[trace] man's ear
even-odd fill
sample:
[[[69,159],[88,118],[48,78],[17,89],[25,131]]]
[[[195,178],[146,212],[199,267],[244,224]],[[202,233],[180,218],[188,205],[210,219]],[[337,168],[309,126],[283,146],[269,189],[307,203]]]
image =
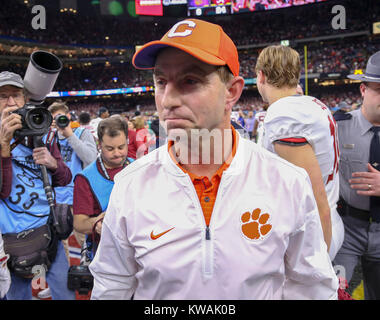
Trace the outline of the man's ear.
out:
[[[259,82],[261,84],[265,84],[266,80],[266,77],[262,70],[259,70],[257,76],[257,82]]]
[[[361,96],[363,99],[365,91],[367,88],[365,83],[361,83],[360,86],[359,90],[360,89]]]
[[[244,79],[240,76],[236,76],[228,82],[227,87],[226,107],[227,111],[231,111],[233,106],[237,103],[241,95],[244,88]]]

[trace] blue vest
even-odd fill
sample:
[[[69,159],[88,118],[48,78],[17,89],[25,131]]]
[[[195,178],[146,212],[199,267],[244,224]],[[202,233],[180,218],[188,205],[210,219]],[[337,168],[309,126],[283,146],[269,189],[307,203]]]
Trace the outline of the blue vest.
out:
[[[35,164],[32,156],[33,150],[19,143],[12,152],[12,187],[10,195],[8,198],[0,200],[0,229],[3,234],[10,233],[16,233],[33,228],[39,227],[47,223],[48,217],[50,213],[50,209],[43,186],[43,181],[40,166]],[[47,169],[50,183],[52,183],[51,174]],[[46,143],[46,134],[43,140]]]
[[[114,183],[114,181],[109,180],[104,177],[99,171],[97,167],[97,160],[95,160],[82,171],[78,175],[84,176],[88,182],[93,192],[93,194],[96,198],[103,212],[107,209],[109,200]],[[129,162],[133,162],[135,160],[131,158],[127,158]]]
[[[74,178],[76,174],[80,172],[83,168],[82,167],[82,162],[78,156],[68,142],[67,138],[59,139],[59,144],[61,148],[61,154],[64,162],[70,169],[72,174],[72,178],[71,182],[67,185],[62,187],[58,187],[54,188],[56,196],[56,203],[66,203],[72,206],[73,202],[73,196]],[[79,139],[84,130],[84,128],[77,127],[74,133]]]
[[[97,200],[101,208],[102,212],[106,211],[111,193],[114,185],[114,181],[109,180],[104,177],[99,171],[97,167],[97,160],[95,160],[82,171],[77,175],[81,175],[86,178],[90,186],[94,196]],[[87,254],[88,259],[92,261],[96,252],[98,244],[97,243],[93,243],[91,235],[86,235],[86,241],[88,250]],[[128,161],[131,163],[135,160],[128,157]]]

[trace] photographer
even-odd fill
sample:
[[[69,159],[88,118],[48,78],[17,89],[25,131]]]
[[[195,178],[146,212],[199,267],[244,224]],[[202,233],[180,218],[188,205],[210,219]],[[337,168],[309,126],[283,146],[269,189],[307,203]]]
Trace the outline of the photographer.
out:
[[[71,216],[66,218],[67,224],[65,229],[67,230],[66,235],[70,236],[72,228],[72,222],[73,182],[74,176],[89,164],[96,159],[97,153],[97,148],[94,138],[89,130],[80,127],[72,128],[72,116],[68,107],[64,102],[55,102],[48,107],[53,119],[51,129],[57,132],[61,155],[66,165],[70,168],[72,175],[72,181],[67,185],[63,187],[55,187],[56,201],[56,210],[65,216]],[[74,231],[75,238],[81,246],[85,239],[85,235]],[[48,288],[38,293],[39,298],[46,298],[51,296],[50,289]],[[64,245],[68,261],[70,265],[68,239],[62,240]]]
[[[128,148],[128,124],[119,116],[113,116],[101,121],[98,126],[97,132],[99,139],[100,156],[85,169],[76,176],[74,184],[74,199],[73,203],[74,219],[74,228],[76,231],[90,235],[94,232],[99,235],[101,231],[101,221],[104,216],[108,203],[110,193],[114,184],[113,177],[134,159],[127,158]]]
[[[53,299],[74,299],[74,293],[69,291],[66,286],[68,265],[63,246],[57,239],[48,224],[50,213],[50,206],[45,192],[41,165],[46,167],[51,186],[63,186],[69,183],[72,177],[70,170],[63,162],[57,143],[54,139],[49,141],[50,132],[45,136],[43,141],[48,142],[47,146],[34,146],[34,137],[28,136],[21,138],[14,139],[15,131],[23,128],[22,116],[15,112],[23,107],[27,99],[22,78],[17,74],[5,71],[0,73],[0,106],[1,122],[0,126],[1,168],[0,230],[3,236],[5,253],[16,247],[19,248],[20,256],[12,254],[8,262],[11,274],[11,286],[7,294],[7,299],[32,300],[30,287],[36,267],[41,276],[45,276],[44,271],[48,268],[46,277],[52,292]],[[36,245],[42,245],[37,248],[32,246]]]
[[[84,264],[91,261],[98,245],[102,226],[102,222],[108,203],[109,198],[114,184],[114,176],[130,163],[135,160],[127,157],[128,151],[128,126],[126,121],[119,115],[115,115],[111,117],[103,120],[99,124],[97,130],[99,141],[100,154],[97,159],[93,162],[81,172],[76,175],[74,183],[74,196],[73,200],[74,226],[75,231],[87,234],[86,246],[87,246],[86,258],[81,262],[81,266],[71,266],[69,273],[69,287],[73,289],[78,290],[81,295],[91,289],[88,278],[92,278],[91,274]],[[70,284],[70,279],[74,280]]]
[[[52,128],[58,132],[58,140],[62,157],[66,165],[70,168],[74,180],[75,175],[96,159],[97,155],[97,148],[93,137],[89,130],[79,127],[73,129],[70,124],[71,116],[69,109],[65,103],[56,102],[47,107],[53,117]],[[56,203],[67,203],[72,205],[73,191],[73,179],[70,184],[64,187],[55,188],[56,194]]]

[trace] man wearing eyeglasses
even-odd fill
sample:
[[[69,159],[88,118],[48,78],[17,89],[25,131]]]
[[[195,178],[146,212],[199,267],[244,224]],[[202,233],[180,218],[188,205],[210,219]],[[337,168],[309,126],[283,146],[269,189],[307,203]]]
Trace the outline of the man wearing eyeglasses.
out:
[[[32,300],[31,285],[35,267],[43,266],[41,261],[51,264],[46,275],[46,279],[52,292],[53,299],[75,299],[75,294],[67,289],[67,278],[68,264],[62,243],[58,241],[54,243],[50,239],[48,252],[49,262],[39,248],[32,248],[23,252],[24,261],[30,261],[31,275],[27,274],[29,269],[22,269],[16,261],[21,257],[7,250],[7,240],[17,238],[17,242],[28,235],[44,234],[48,221],[50,210],[43,185],[43,180],[41,174],[40,165],[44,165],[47,169],[48,175],[52,186],[64,186],[70,182],[72,177],[70,170],[64,163],[55,139],[50,142],[48,147],[34,147],[33,140],[29,136],[21,140],[19,144],[15,143],[14,135],[15,131],[22,128],[21,116],[13,112],[23,107],[27,100],[23,81],[19,75],[11,72],[6,71],[0,73],[0,161],[1,168],[0,181],[0,231],[3,235],[5,254],[11,253],[9,263],[11,278],[11,285],[6,295],[7,299],[24,300]],[[41,257],[37,260],[27,259],[33,255]],[[0,253],[0,262],[2,258]]]

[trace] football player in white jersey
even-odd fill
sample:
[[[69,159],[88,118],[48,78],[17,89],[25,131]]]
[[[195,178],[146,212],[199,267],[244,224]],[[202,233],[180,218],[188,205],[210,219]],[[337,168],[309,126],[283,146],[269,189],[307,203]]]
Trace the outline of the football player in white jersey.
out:
[[[332,261],[341,246],[344,238],[344,228],[341,218],[335,209],[339,196],[339,177],[338,172],[339,152],[336,123],[328,107],[314,97],[297,94],[297,85],[299,81],[301,65],[299,55],[293,48],[282,46],[271,46],[264,49],[259,56],[256,67],[258,89],[264,101],[270,104],[264,122],[264,130],[262,145],[267,149],[276,153],[281,157],[298,166],[302,167],[308,172],[313,188],[314,195],[317,203],[325,240],[329,250],[329,254]]]

